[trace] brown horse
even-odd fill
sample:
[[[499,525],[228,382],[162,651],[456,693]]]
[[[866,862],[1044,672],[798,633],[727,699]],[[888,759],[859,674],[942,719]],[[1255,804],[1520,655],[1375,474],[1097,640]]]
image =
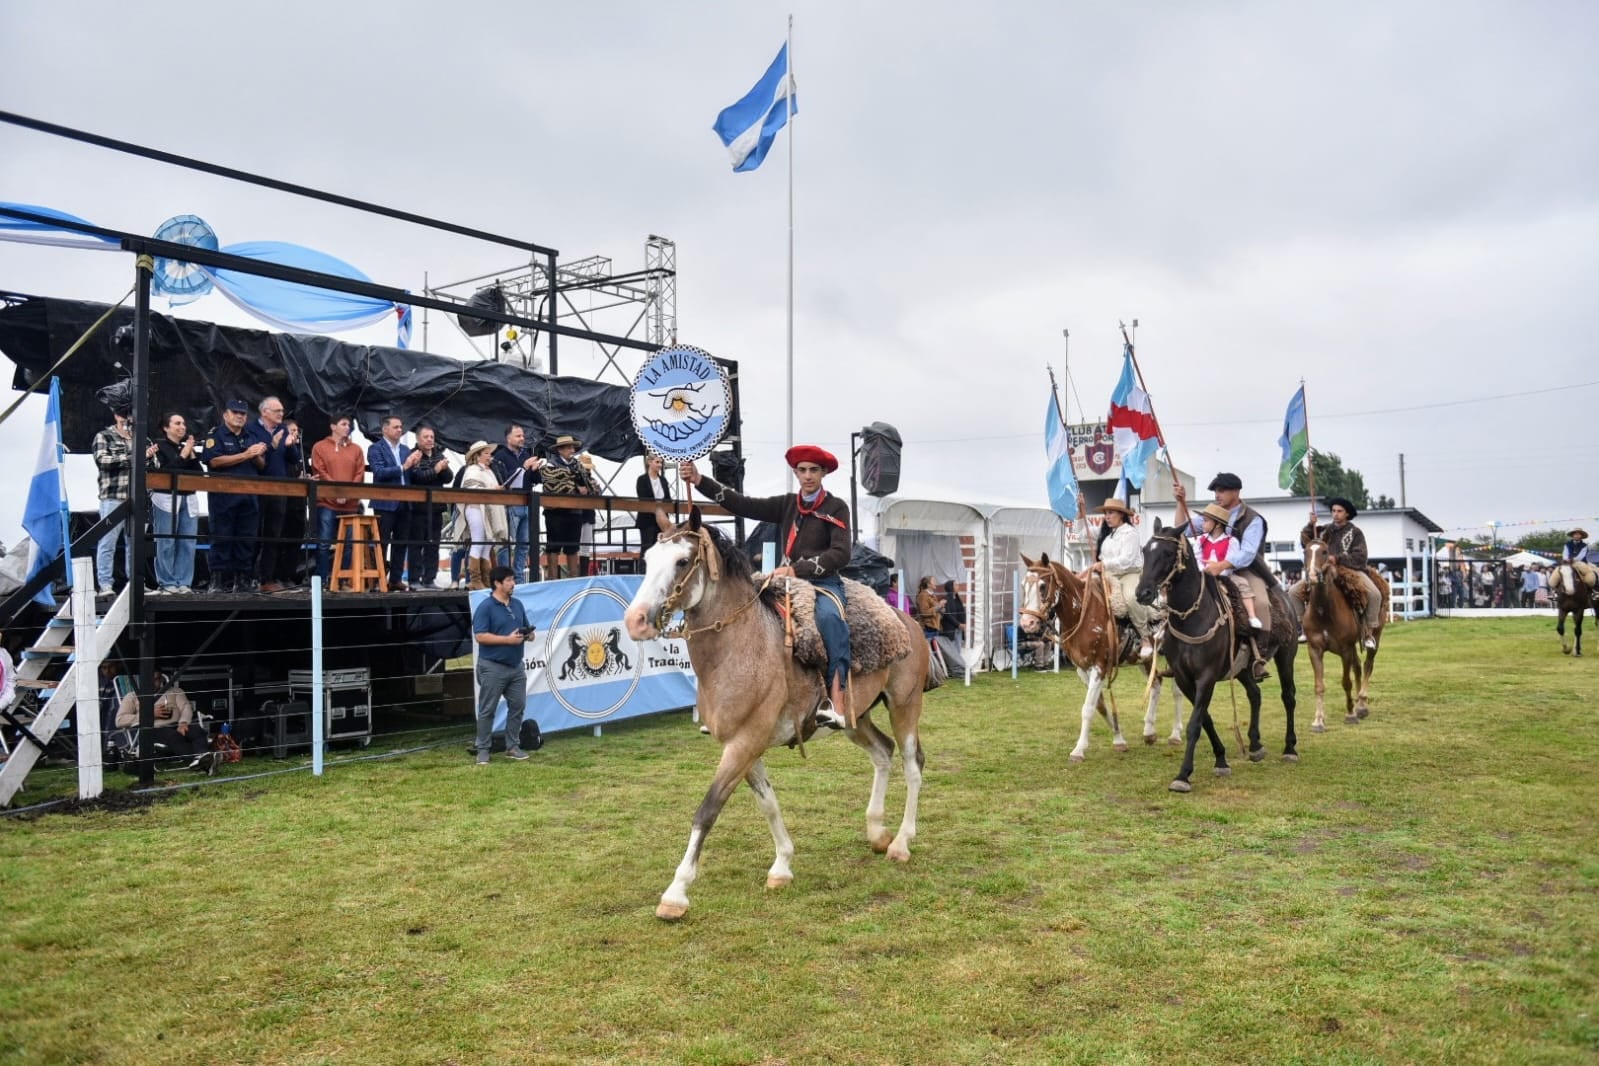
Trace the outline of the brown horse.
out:
[[[1361,619],[1337,582],[1338,566],[1321,540],[1313,540],[1305,547],[1305,610],[1302,616],[1303,629],[1315,679],[1316,712],[1310,729],[1317,734],[1325,731],[1325,700],[1324,655],[1329,651],[1342,660],[1342,683],[1346,698],[1346,724],[1356,724],[1369,714],[1369,685],[1377,649],[1363,649],[1361,639]],[[1387,600],[1390,585],[1379,574],[1368,570],[1367,574],[1376,586],[1380,597]],[[1379,620],[1371,635],[1380,647],[1385,615],[1379,615]]]
[[[766,879],[768,889],[790,884],[793,849],[761,756],[769,748],[808,738],[815,727],[813,712],[823,692],[820,671],[798,664],[786,646],[784,620],[763,602],[745,555],[720,535],[702,526],[696,508],[687,523],[663,534],[645,555],[645,579],[623,616],[630,636],[639,641],[656,638],[675,611],[682,610],[690,658],[698,680],[697,705],[706,729],[722,744],[722,755],[710,787],[693,818],[687,849],[655,912],[666,921],[681,918],[689,908],[688,889],[696,879],[701,849],[723,806],[741,780],[749,785],[772,833],[777,854]],[[874,773],[866,814],[867,838],[873,849],[898,862],[908,861],[914,837],[924,758],[918,731],[930,649],[916,622],[896,611],[909,636],[909,654],[881,670],[850,676],[851,703],[857,710],[856,726],[844,732],[871,757]],[[891,837],[884,825],[884,808],[895,742],[901,751],[908,791],[899,833]],[[870,714],[879,702],[887,705],[894,740],[875,727]]]
[[[1599,594],[1589,589],[1569,562],[1562,562],[1556,566],[1550,580],[1550,594],[1554,598],[1557,611],[1557,632],[1560,636],[1563,654],[1572,654],[1572,645],[1567,642],[1565,625],[1568,615],[1574,617],[1575,656],[1581,657],[1581,639],[1585,613],[1591,609],[1595,615],[1596,625],[1599,625]]]
[[[1113,695],[1107,709],[1105,697],[1119,665],[1143,665],[1148,682],[1143,734],[1145,745],[1155,744],[1157,711],[1162,687],[1162,674],[1157,671],[1149,678],[1154,659],[1140,663],[1137,657],[1138,642],[1129,626],[1118,627],[1102,578],[1092,570],[1080,576],[1044,554],[1037,562],[1021,556],[1027,569],[1023,580],[1020,611],[1020,630],[1029,637],[1042,636],[1060,646],[1063,657],[1074,667],[1087,688],[1078,740],[1070,755],[1071,762],[1082,762],[1088,750],[1091,725],[1096,708],[1112,730],[1114,751],[1125,752],[1129,747],[1121,732]],[[1177,719],[1169,742],[1176,745],[1182,741],[1181,702],[1176,705]]]

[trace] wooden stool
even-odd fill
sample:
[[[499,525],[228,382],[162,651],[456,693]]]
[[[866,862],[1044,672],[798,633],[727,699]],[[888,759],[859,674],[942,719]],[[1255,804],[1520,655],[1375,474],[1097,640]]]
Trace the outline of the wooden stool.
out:
[[[360,592],[370,591],[367,583],[374,582],[378,592],[388,592],[378,518],[371,515],[340,515],[338,519],[329,584],[329,592],[351,591]],[[344,561],[347,536],[355,541],[349,550],[350,560],[348,564]],[[350,582],[349,590],[342,587],[342,582]]]

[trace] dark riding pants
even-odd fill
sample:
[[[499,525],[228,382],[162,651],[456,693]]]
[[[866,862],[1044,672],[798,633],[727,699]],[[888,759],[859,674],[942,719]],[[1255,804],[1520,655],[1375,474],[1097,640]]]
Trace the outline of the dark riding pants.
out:
[[[846,602],[844,587],[839,576],[809,579],[818,592],[815,611],[817,627],[826,649],[828,661],[824,680],[829,684],[836,679],[847,684],[850,665],[850,639],[848,625],[840,611],[840,605]],[[823,594],[824,590],[833,596]]]

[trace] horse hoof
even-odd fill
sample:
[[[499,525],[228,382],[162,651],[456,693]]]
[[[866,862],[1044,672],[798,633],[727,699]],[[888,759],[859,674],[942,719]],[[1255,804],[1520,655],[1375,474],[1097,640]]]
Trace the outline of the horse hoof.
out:
[[[1188,781],[1180,779],[1175,779],[1168,786],[1169,791],[1180,793],[1188,793],[1192,791],[1192,786]]]
[[[1259,762],[1263,761],[1266,755],[1265,748],[1251,750],[1248,754],[1248,758],[1250,762]]]
[[[1562,647],[1562,653],[1565,655],[1571,655],[1570,649]]]
[[[896,845],[890,847],[887,853],[888,858],[892,861],[899,863],[908,863],[911,857],[908,848]]]
[[[1183,742],[1182,738],[1176,737],[1169,737],[1167,742],[1169,747],[1177,747],[1182,746]]]
[[[1295,753],[1284,753],[1281,760],[1288,763],[1297,763],[1299,760],[1299,756]]]
[[[1352,725],[1359,724],[1360,720],[1359,715],[1351,714],[1344,719],[1345,724]]]
[[[1153,746],[1156,742],[1156,737],[1153,735],[1145,735],[1142,740],[1146,746]]]
[[[1325,732],[1325,725],[1320,723],[1315,723],[1312,726],[1311,732],[1319,734]]]
[[[1219,766],[1214,769],[1215,776],[1220,777],[1229,777],[1232,773],[1232,769],[1228,766]]]
[[[893,837],[884,830],[880,834],[869,837],[869,842],[873,851],[879,854],[886,852],[889,848],[892,842]]]
[[[779,876],[769,875],[766,881],[766,888],[770,890],[775,890],[784,888],[791,884],[793,879],[791,874]],[[658,916],[662,916],[658,910]]]
[[[669,903],[663,900],[656,909],[657,918],[666,921],[677,921],[685,915],[688,908],[686,904]]]
[[[1074,764],[1081,764],[1084,760],[1084,756],[1079,754],[1074,753],[1069,756],[1069,761]]]
[[[1356,714],[1357,718],[1364,719],[1369,716],[1369,708],[1363,707],[1357,709]]]
[[[1125,753],[1129,750],[1129,746],[1124,742],[1120,743],[1113,744],[1113,750],[1119,753]]]

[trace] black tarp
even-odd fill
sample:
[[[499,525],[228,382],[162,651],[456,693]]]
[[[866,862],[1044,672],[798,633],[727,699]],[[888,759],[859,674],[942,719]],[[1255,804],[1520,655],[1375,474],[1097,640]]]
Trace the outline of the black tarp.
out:
[[[178,410],[198,435],[216,424],[219,406],[239,397],[253,405],[268,394],[279,396],[309,442],[326,436],[329,412],[352,414],[364,436],[376,440],[383,415],[398,415],[410,429],[424,423],[434,426],[441,443],[460,452],[477,440],[500,441],[511,421],[526,425],[530,442],[548,443],[564,432],[578,436],[587,451],[615,462],[643,453],[630,419],[629,388],[583,378],[550,376],[502,362],[465,362],[420,351],[351,344],[320,336],[281,334],[151,314],[151,414]],[[12,305],[0,307],[0,350],[18,366],[14,388],[25,389],[47,370],[106,309],[107,304],[2,294]],[[70,452],[90,452],[94,435],[111,422],[110,410],[94,398],[95,391],[130,375],[132,350],[114,342],[117,328],[132,325],[132,307],[122,307],[61,370],[63,437]]]

